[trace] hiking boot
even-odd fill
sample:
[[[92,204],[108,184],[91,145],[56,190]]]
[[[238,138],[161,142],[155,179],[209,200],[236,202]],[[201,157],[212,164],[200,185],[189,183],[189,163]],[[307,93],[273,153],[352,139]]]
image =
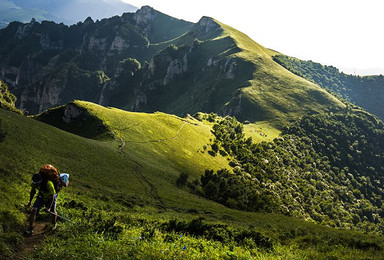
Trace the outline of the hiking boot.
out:
[[[56,229],[57,227],[57,225],[52,223],[48,223],[50,224],[46,224],[44,228],[45,231],[52,231]]]
[[[32,236],[34,232],[33,233],[33,229],[29,229],[31,230],[27,230],[23,233],[27,236]]]

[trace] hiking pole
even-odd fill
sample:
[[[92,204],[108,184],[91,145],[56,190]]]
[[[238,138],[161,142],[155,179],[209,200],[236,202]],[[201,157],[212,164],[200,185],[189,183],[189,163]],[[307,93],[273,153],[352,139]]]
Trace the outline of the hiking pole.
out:
[[[54,213],[50,211],[49,212],[49,213],[60,218],[65,220],[71,223],[76,224],[74,222],[66,218]]]

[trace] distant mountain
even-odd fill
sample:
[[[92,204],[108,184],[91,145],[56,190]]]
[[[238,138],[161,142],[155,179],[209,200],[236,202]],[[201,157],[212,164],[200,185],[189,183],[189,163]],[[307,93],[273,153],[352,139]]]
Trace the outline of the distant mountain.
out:
[[[149,7],[143,7],[135,13],[126,13],[120,17],[114,17],[95,22],[89,19],[70,27],[47,22],[13,23],[0,32],[0,77],[9,84],[10,89],[18,98],[18,107],[33,114],[41,112],[51,107],[69,102],[74,99],[81,99],[134,111],[160,111],[180,115],[191,114],[201,111],[235,116],[241,120],[271,120],[280,125],[308,113],[320,112],[338,109],[344,107],[340,101],[320,87],[288,71],[274,61],[272,57],[278,53],[265,48],[258,44],[242,33],[209,17],[203,17],[198,23],[194,24],[165,15]]]
[[[74,24],[80,21],[84,21],[88,16],[95,20],[123,14],[125,12],[132,12],[138,9],[131,5],[118,0],[110,0],[106,1],[102,0],[36,0],[32,1],[16,0],[0,0],[0,28],[6,27],[11,21],[29,22],[33,18],[38,21],[46,20],[53,21],[60,23],[62,22],[69,25]]]

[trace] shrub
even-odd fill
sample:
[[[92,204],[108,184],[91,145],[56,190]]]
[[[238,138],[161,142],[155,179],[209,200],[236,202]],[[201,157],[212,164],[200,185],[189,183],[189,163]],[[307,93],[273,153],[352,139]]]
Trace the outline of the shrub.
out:
[[[0,118],[0,142],[4,141],[7,135],[7,133],[5,129],[4,129],[2,124],[2,120]]]
[[[177,184],[178,188],[180,188],[184,187],[188,182],[189,174],[184,172],[181,172],[178,179],[176,181],[176,186]]]

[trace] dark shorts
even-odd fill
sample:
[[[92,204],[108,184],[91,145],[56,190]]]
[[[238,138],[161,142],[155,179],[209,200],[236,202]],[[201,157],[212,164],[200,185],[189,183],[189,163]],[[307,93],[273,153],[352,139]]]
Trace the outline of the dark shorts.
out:
[[[37,208],[39,211],[41,207],[46,207],[50,206],[50,200],[48,199],[43,198],[42,196],[38,195],[33,205],[33,208]],[[58,194],[55,194],[53,203],[51,209],[50,207],[50,212],[55,213],[56,211],[56,206]]]

